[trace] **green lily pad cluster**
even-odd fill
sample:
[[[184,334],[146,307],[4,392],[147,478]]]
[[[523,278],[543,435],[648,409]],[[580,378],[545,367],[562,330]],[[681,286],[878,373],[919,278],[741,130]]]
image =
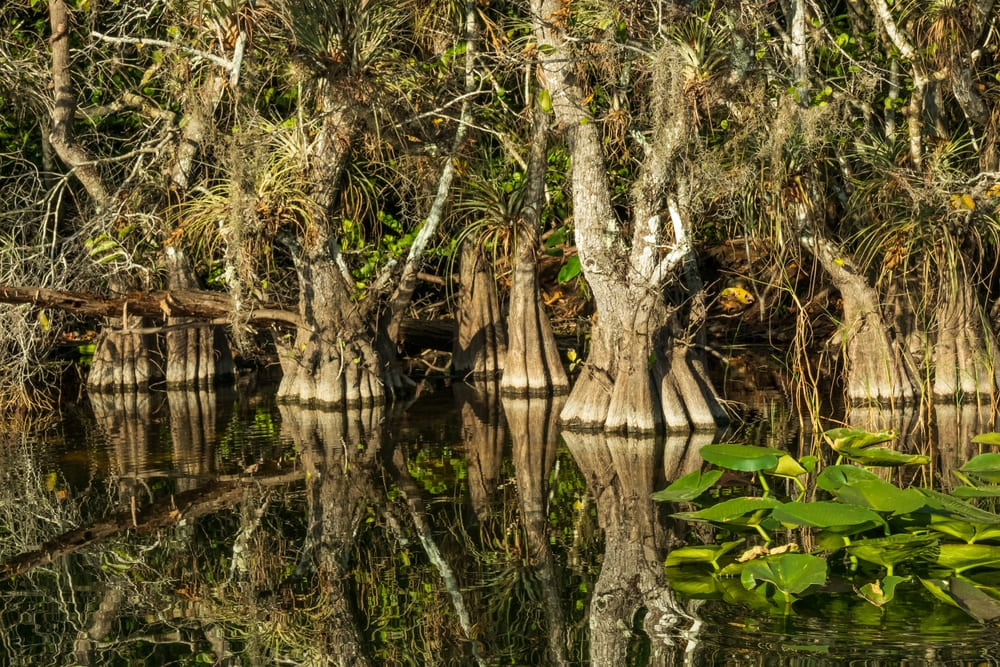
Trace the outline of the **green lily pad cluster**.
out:
[[[658,501],[693,504],[693,509],[675,512],[672,517],[717,526],[718,544],[685,546],[671,551],[665,562],[676,590],[691,597],[716,598],[790,613],[794,602],[802,596],[829,590],[828,579],[847,579],[859,597],[879,607],[892,602],[900,585],[921,585],[935,598],[986,622],[1000,619],[1000,514],[974,505],[967,499],[1000,497],[1000,454],[986,453],[975,457],[956,473],[964,484],[950,493],[915,487],[901,488],[871,470],[875,468],[927,464],[930,458],[885,447],[896,437],[896,432],[840,428],[824,432],[824,440],[836,455],[836,462],[819,470],[817,456],[795,458],[780,449],[731,443],[707,445],[699,451],[710,467],[687,474],[652,496]],[[762,492],[759,496],[738,495],[724,483],[727,470],[754,475]],[[775,495],[767,481],[777,478],[793,481],[794,497]],[[1000,434],[987,434],[976,438],[979,443],[1000,445]],[[785,544],[775,545],[779,534]]]

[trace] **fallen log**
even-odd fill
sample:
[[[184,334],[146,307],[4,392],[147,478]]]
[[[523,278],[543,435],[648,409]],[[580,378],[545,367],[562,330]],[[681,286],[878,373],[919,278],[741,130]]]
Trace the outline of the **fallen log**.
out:
[[[105,297],[84,292],[77,292],[31,287],[0,286],[0,303],[19,304],[31,304],[40,308],[51,308],[86,316],[101,317],[114,317],[141,316],[157,320],[165,320],[169,317],[188,317],[211,322],[226,323],[235,310],[232,299],[225,293],[194,289],[180,289],[130,293],[122,297]],[[298,327],[303,325],[298,313],[273,305],[252,308],[246,320],[248,324],[268,326],[272,325]]]

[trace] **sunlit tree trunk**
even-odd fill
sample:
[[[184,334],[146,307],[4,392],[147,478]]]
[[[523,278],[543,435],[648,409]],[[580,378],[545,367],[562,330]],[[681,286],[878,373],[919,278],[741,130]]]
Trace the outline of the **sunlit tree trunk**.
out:
[[[585,112],[572,49],[563,34],[562,6],[555,0],[533,0],[535,39],[551,48],[540,50],[540,79],[549,92],[557,121],[566,133],[572,158],[572,195],[576,241],[582,269],[596,304],[597,318],[591,332],[591,347],[586,366],[570,395],[561,418],[571,427],[645,434],[684,423],[684,427],[713,427],[725,416],[710,384],[694,384],[673,375],[678,356],[687,356],[695,347],[682,351],[670,347],[678,336],[695,343],[704,315],[690,308],[674,322],[683,322],[682,332],[670,329],[664,284],[671,278],[678,277],[694,258],[688,209],[690,186],[676,168],[689,132],[678,65],[668,47],[653,60],[655,123],[632,191],[631,224],[621,222],[613,209],[598,123]],[[668,382],[674,390],[660,395],[661,382]],[[669,221],[663,219],[664,209],[669,209]],[[676,365],[679,372],[685,371],[684,364]]]
[[[545,200],[549,115],[536,106],[533,118],[534,129],[528,166],[525,202],[516,232],[516,253],[507,323],[508,343],[501,388],[505,394],[536,396],[569,391],[569,381],[560,359],[553,331],[540,294],[537,259],[541,213]]]

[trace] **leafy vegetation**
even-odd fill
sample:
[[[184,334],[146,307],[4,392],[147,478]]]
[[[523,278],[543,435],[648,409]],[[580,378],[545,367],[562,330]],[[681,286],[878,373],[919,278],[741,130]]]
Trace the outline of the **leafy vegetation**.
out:
[[[891,603],[899,587],[921,584],[938,600],[960,608],[979,618],[1000,617],[1000,594],[991,572],[1000,569],[1000,514],[965,501],[971,497],[995,497],[999,455],[985,452],[968,461],[956,474],[964,483],[948,493],[926,488],[896,486],[885,473],[895,467],[928,465],[928,457],[875,446],[893,441],[897,435],[892,431],[872,432],[849,427],[826,430],[823,440],[838,462],[821,468],[814,457],[802,457],[800,473],[789,477],[797,482],[798,498],[786,500],[761,483],[762,495],[732,497],[734,490],[721,482],[723,471],[773,474],[788,453],[772,448],[729,444],[702,446],[702,457],[712,468],[687,474],[652,496],[656,500],[677,503],[690,502],[700,509],[674,512],[674,518],[716,525],[715,544],[680,547],[669,554],[665,564],[672,582],[696,597],[717,597],[789,614],[796,599],[827,589],[830,578],[847,581],[860,597],[880,607]],[[761,539],[755,546],[751,537],[731,538],[750,529]]]

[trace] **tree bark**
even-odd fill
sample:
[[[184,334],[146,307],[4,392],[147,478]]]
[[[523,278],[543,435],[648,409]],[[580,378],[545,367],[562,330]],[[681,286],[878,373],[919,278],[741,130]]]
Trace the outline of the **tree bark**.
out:
[[[973,279],[965,267],[966,258],[962,257],[953,262],[941,262],[939,270],[938,290],[935,307],[932,358],[934,373],[933,395],[936,399],[954,402],[975,401],[994,398],[999,367],[997,356],[997,341],[992,331],[985,325],[987,318],[973,291]]]
[[[308,511],[307,537],[303,550],[306,561],[300,564],[301,574],[314,571],[319,585],[324,588],[331,608],[326,610],[328,631],[325,635],[324,651],[335,664],[357,666],[372,664],[364,643],[359,614],[353,602],[350,562],[356,546],[356,534],[371,504],[384,496],[373,476],[381,453],[384,436],[384,412],[380,409],[324,411],[281,404],[282,432],[291,435],[301,456],[305,470]]]
[[[461,249],[460,282],[456,311],[458,330],[453,352],[452,363],[454,374],[461,379],[484,380],[498,379],[502,372],[507,349],[506,333],[499,308],[494,279],[488,263],[482,256],[476,240],[471,239],[464,242]]]
[[[569,381],[559,356],[554,335],[540,293],[537,258],[539,240],[538,231],[541,220],[541,211],[545,198],[549,116],[536,105],[534,116],[534,133],[527,173],[527,189],[524,208],[516,230],[516,254],[507,323],[508,341],[507,354],[504,362],[501,389],[505,394],[523,396],[538,396],[569,391]]]
[[[567,134],[573,165],[571,182],[576,242],[583,272],[594,296],[598,317],[591,331],[591,347],[585,369],[571,392],[561,419],[571,428],[598,429],[636,434],[653,432],[681,421],[675,418],[684,413],[687,427],[712,426],[725,417],[721,409],[686,408],[695,385],[680,377],[675,384],[685,391],[672,393],[667,404],[660,401],[659,388],[663,374],[672,375],[675,365],[658,365],[656,361],[670,353],[674,332],[669,330],[664,287],[694,258],[687,213],[689,188],[676,165],[685,158],[681,149],[688,140],[687,106],[676,64],[668,54],[654,62],[655,91],[664,98],[654,100],[652,136],[632,192],[631,238],[614,212],[598,124],[584,111],[582,90],[575,77],[574,51],[562,33],[564,8],[557,0],[533,0],[535,39],[551,48],[540,49],[540,80],[548,89],[557,121]],[[691,310],[683,335],[696,339],[703,315]],[[665,255],[666,226],[660,212],[667,207],[673,227],[673,245]],[[696,400],[706,405],[718,402],[711,387]],[[667,202],[666,192],[672,188],[674,192]]]
[[[177,317],[167,317],[168,329],[165,333],[166,363],[165,376],[167,389],[183,389],[195,387],[209,387],[218,382],[233,379],[235,367],[227,338],[220,328],[208,325],[184,326],[195,322],[191,318]],[[168,276],[168,288],[173,289],[195,289],[197,285],[190,263],[182,251],[168,246],[166,253]],[[170,327],[181,326],[175,330]]]
[[[295,336],[276,337],[283,375],[277,393],[278,400],[320,405],[356,406],[382,404],[405,386],[405,379],[395,358],[395,350],[386,349],[386,335],[379,335],[363,319],[339,270],[335,258],[337,247],[321,238],[312,249],[302,249],[291,242],[299,283],[299,299],[300,317],[307,327],[300,328]]]
[[[679,626],[689,626],[697,619],[676,600],[664,574],[663,559],[672,535],[665,531],[650,497],[660,482],[659,457],[670,460],[682,458],[683,452],[664,452],[653,439],[564,432],[563,437],[587,482],[588,492],[596,501],[599,524],[604,533],[605,551],[601,569],[590,604],[590,659],[594,665],[617,665],[632,664],[629,653],[630,633],[622,629],[643,631],[652,638],[661,639],[662,664],[683,664],[683,648],[673,639]],[[638,609],[646,610],[641,629],[633,623]]]

